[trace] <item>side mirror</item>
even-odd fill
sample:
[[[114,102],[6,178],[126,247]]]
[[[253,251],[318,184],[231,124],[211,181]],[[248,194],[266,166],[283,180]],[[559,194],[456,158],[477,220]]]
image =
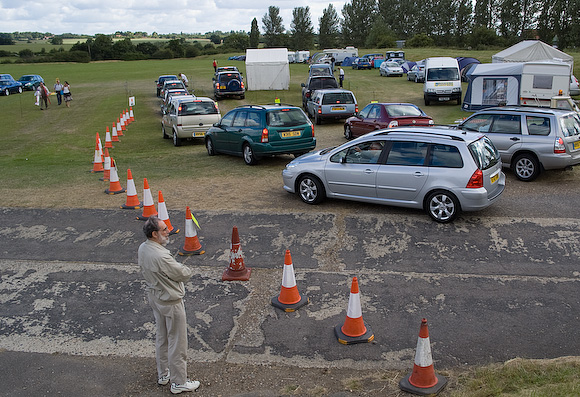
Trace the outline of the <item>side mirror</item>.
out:
[[[220,123],[218,122],[217,122],[213,124],[213,127],[220,127]]]
[[[339,163],[341,164],[345,164],[346,162],[346,156],[342,156],[341,158],[340,156]]]
[[[212,80],[215,81],[215,77],[212,77]]]
[[[305,83],[301,83],[301,87],[305,88],[304,87],[306,86]]]

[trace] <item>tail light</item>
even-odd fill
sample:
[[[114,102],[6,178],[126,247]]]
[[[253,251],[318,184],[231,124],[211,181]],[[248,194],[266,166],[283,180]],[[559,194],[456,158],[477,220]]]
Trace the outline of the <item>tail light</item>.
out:
[[[358,108],[358,104],[356,104],[355,107],[355,112],[358,113],[359,109]]]
[[[388,128],[391,128],[399,126],[399,125],[398,121],[394,120],[392,121],[388,124]]]
[[[561,137],[557,137],[554,144],[554,153],[559,154],[566,153],[565,146],[563,139]]]
[[[320,105],[318,108],[318,113],[321,114],[322,113],[322,109]]]
[[[483,172],[479,169],[477,169],[473,174],[470,179],[466,186],[466,188],[479,188],[483,187]]]
[[[215,88],[219,90],[220,86],[220,84],[218,83],[216,83],[215,87],[217,87]]]
[[[241,82],[241,88],[244,89],[245,85],[244,87],[244,82]]]
[[[261,139],[261,143],[268,143],[269,141],[269,132],[267,128],[265,128],[262,130]]]

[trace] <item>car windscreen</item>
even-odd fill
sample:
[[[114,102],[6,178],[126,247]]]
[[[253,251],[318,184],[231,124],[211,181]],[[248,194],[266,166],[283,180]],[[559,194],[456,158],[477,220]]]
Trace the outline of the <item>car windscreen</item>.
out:
[[[470,151],[479,169],[484,170],[488,169],[497,164],[500,159],[499,153],[489,138],[482,136],[481,138],[475,141],[468,145]]]
[[[313,90],[321,89],[326,88],[338,88],[338,85],[335,79],[333,77],[331,78],[322,78],[312,79],[310,83],[310,89]]]
[[[34,77],[32,76],[24,76],[20,78],[19,81],[30,81],[34,79]]]
[[[266,122],[268,126],[275,127],[291,127],[310,123],[303,111],[299,109],[276,109],[266,113]]]
[[[229,73],[225,74],[221,74],[219,79],[220,81],[220,83],[227,83],[233,80],[241,80],[238,74],[236,73]]]
[[[352,94],[348,92],[344,92],[342,93],[327,93],[323,95],[322,105],[341,104],[355,104],[354,98]]]
[[[425,115],[420,109],[413,106],[405,105],[387,105],[385,107],[390,117],[416,116],[416,117]]]
[[[396,68],[400,67],[400,65],[398,63],[394,62],[387,62],[386,65],[387,67]]]
[[[560,118],[560,123],[563,135],[567,137],[576,135],[580,135],[580,117],[576,114],[570,114]]]
[[[449,68],[429,68],[427,76],[427,80],[432,81],[454,81],[459,80],[459,72],[458,68],[451,67]]]
[[[213,102],[193,101],[195,102],[184,102],[180,103],[179,108],[179,116],[196,115],[200,115],[217,114],[218,112],[217,108]]]

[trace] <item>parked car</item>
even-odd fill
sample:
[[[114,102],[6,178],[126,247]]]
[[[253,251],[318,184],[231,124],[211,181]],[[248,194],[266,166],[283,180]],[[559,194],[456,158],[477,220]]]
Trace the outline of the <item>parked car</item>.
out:
[[[314,127],[304,112],[300,108],[293,106],[276,104],[278,105],[251,105],[238,107],[229,112],[206,133],[205,141],[207,152],[211,156],[221,153],[242,156],[246,164],[254,165],[264,156],[287,154],[301,155],[315,148],[316,142],[314,135]]]
[[[157,97],[161,97],[161,90],[163,86],[163,83],[167,80],[179,80],[179,78],[175,75],[162,75],[158,77],[159,78],[155,81],[156,83],[156,93]]]
[[[23,88],[22,83],[18,82],[9,74],[0,74],[0,93],[7,96],[13,93],[23,93]]]
[[[162,115],[163,113],[167,111],[172,99],[177,98],[188,97],[195,98],[195,96],[190,94],[185,90],[177,89],[179,90],[168,90],[166,93],[165,98],[161,104],[160,106]]]
[[[320,89],[335,88],[340,88],[334,76],[310,76],[306,83],[301,83],[302,89],[302,100],[303,108],[306,109],[306,103],[310,98],[313,92]]]
[[[322,120],[329,119],[344,119],[350,117],[358,111],[358,107],[356,99],[352,92],[344,89],[322,89],[314,92],[307,102],[307,112],[314,120],[316,124],[321,124]]]
[[[431,126],[435,123],[432,118],[424,113],[420,108],[413,104],[407,103],[371,103],[366,106],[357,114],[347,119],[344,126],[344,132],[346,139],[352,139],[363,135],[378,129],[398,127],[399,126]]]
[[[174,90],[178,89],[181,90],[185,90],[187,93],[187,89],[181,80],[165,80],[163,84],[160,92],[160,96],[165,99],[166,92],[169,90]]]
[[[212,77],[214,89],[214,96],[216,100],[226,97],[237,96],[241,99],[245,99],[245,87],[241,73],[233,71],[227,71],[225,72],[217,72],[213,78]]]
[[[510,167],[518,179],[528,182],[535,180],[542,170],[561,169],[580,164],[580,116],[574,111],[557,109],[521,106],[508,106],[499,108],[489,108],[475,113],[470,117],[459,124],[458,128],[464,131],[476,131],[486,134],[497,148],[501,156],[504,166]]]
[[[171,134],[174,146],[180,146],[183,139],[204,138],[207,131],[214,123],[218,123],[221,118],[218,106],[212,99],[205,97],[190,97],[177,97],[172,99],[167,109],[162,118],[162,135],[164,139],[169,139]]]
[[[44,82],[43,78],[39,75],[33,74],[29,75],[25,75],[21,76],[18,80],[22,85],[24,90],[29,90],[36,91],[41,82]]]
[[[417,83],[422,82],[424,82],[425,76],[425,67],[424,65],[416,64],[408,71],[407,76],[407,80],[409,81],[413,81]]]
[[[577,79],[574,75],[571,75],[570,91],[570,95],[572,96],[576,96],[580,95],[580,88],[579,83]]]
[[[454,220],[461,211],[476,211],[486,208],[497,200],[505,188],[505,176],[502,171],[500,156],[490,139],[479,133],[458,131],[444,127],[410,129],[406,127],[376,131],[337,147],[317,151],[300,157],[290,162],[282,172],[285,191],[298,194],[306,204],[318,204],[326,197],[411,208],[424,209],[434,221],[445,223]]]
[[[309,76],[333,76],[333,73],[332,68],[330,64],[322,63],[324,64],[314,64],[310,65],[309,70]]]
[[[385,77],[394,76],[399,76],[399,77],[403,75],[403,70],[399,63],[392,61],[384,61],[379,68],[380,76],[387,76]]]
[[[352,68],[355,69],[372,69],[373,67],[371,60],[368,58],[361,57],[355,59],[352,64]]]

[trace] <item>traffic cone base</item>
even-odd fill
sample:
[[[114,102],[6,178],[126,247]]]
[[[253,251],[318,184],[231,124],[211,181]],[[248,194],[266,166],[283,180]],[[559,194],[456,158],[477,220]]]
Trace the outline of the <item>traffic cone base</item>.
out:
[[[366,330],[364,334],[355,337],[349,336],[343,333],[342,329],[343,325],[341,324],[336,325],[334,329],[337,338],[339,342],[345,345],[355,344],[360,343],[368,343],[374,341],[374,334],[368,324],[364,323]]]
[[[201,249],[203,248],[201,247],[197,250],[189,251],[185,249],[183,247],[179,249],[178,254],[181,256],[187,256],[200,255],[205,254],[205,250]]]
[[[303,306],[304,306],[309,303],[309,298],[305,296],[301,296],[299,301],[293,304],[288,304],[282,303],[280,302],[278,297],[273,297],[271,300],[272,305],[275,307],[280,309],[286,312],[293,312]]]
[[[418,395],[429,395],[438,394],[447,384],[447,379],[441,375],[435,374],[437,381],[436,385],[428,388],[420,388],[412,385],[409,381],[412,373],[400,380],[399,385],[400,389],[406,392],[411,393]]]
[[[176,228],[174,228],[170,231],[169,235],[179,234],[178,233],[180,232],[180,229]]]
[[[120,190],[112,190],[109,188],[110,189],[106,189],[105,192],[106,193],[110,195],[113,195],[123,193],[125,192],[125,188],[121,188]]]
[[[138,209],[142,208],[142,202],[138,202],[132,205],[129,205],[126,203],[119,207],[122,209]]]
[[[245,268],[241,270],[233,270],[229,268],[228,268],[223,272],[222,277],[222,281],[247,281],[250,279],[251,273],[251,268]]]

